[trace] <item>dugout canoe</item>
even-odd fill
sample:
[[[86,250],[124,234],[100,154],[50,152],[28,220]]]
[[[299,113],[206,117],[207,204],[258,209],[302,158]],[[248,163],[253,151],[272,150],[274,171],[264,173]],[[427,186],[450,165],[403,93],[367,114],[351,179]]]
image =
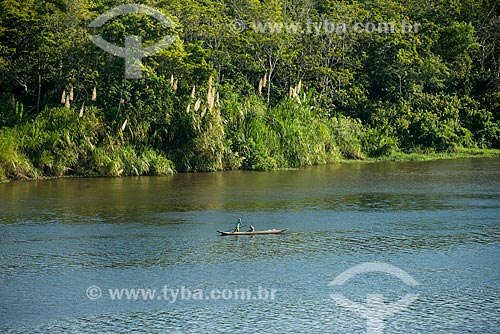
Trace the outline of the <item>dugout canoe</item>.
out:
[[[275,229],[258,231],[249,232],[251,231],[241,232],[231,232],[217,231],[221,236],[232,235],[237,235],[235,236],[242,235],[256,235],[275,234],[280,234],[286,231],[288,229],[284,228],[286,229]]]

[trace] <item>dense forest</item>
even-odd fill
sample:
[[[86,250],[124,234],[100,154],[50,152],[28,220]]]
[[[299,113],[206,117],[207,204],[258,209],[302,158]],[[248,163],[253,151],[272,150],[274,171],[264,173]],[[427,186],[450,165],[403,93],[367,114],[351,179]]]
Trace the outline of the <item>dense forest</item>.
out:
[[[380,0],[374,1],[294,0],[153,0],[140,2],[158,10],[175,24],[168,27],[150,16],[136,13],[118,16],[98,28],[88,26],[98,15],[127,2],[112,0],[0,0],[0,180],[73,175],[163,175],[179,171],[211,171],[237,169],[263,170],[298,167],[350,159],[385,157],[408,153],[457,152],[464,149],[500,148],[500,3],[496,0]],[[144,45],[152,45],[167,35],[175,37],[172,44],[158,53],[142,59],[142,78],[126,78],[124,58],[107,53],[92,42],[89,35],[99,35],[111,43],[124,46],[127,36],[140,36]],[[357,24],[367,28],[362,31],[352,31]],[[381,27],[394,27],[393,31],[375,29]]]

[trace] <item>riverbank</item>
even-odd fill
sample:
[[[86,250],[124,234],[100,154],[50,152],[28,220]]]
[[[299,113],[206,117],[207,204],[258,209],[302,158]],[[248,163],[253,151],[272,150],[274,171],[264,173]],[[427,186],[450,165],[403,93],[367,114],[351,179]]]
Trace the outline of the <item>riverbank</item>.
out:
[[[341,159],[334,162],[326,163],[324,164],[351,163],[370,163],[386,161],[402,162],[405,161],[431,161],[449,159],[483,158],[500,158],[500,149],[460,148],[459,148],[452,152],[415,152],[411,153],[395,152],[388,156],[362,159]],[[135,175],[119,175],[115,176],[94,174],[71,175],[57,176],[52,176],[44,175],[40,172],[32,174],[36,176],[31,177],[24,175],[17,175],[17,177],[5,178],[0,179],[0,183],[7,183],[16,180],[46,180],[59,178],[98,177],[112,177],[133,176]],[[298,170],[302,168],[280,168],[276,170],[284,170],[291,169]],[[165,175],[177,173],[172,168],[169,173],[162,174]]]
[[[429,161],[447,159],[474,158],[500,158],[500,149],[490,149],[468,148],[459,148],[453,152],[430,152],[424,153],[416,152],[412,153],[396,152],[389,156],[385,156],[374,158],[367,159],[370,161]]]

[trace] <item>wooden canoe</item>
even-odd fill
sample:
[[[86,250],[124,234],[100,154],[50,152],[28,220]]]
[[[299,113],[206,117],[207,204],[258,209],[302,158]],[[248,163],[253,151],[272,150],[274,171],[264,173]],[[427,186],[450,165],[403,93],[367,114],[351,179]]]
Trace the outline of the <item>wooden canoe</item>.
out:
[[[221,236],[232,235],[237,235],[235,236],[242,235],[256,235],[275,234],[280,234],[286,231],[288,229],[273,229],[271,230],[255,231],[251,232],[249,231],[235,232],[231,232],[217,231]]]

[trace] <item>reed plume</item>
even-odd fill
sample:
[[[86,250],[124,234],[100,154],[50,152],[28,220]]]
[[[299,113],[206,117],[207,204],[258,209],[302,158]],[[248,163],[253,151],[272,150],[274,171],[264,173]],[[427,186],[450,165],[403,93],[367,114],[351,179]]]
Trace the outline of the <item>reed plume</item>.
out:
[[[80,118],[83,117],[84,110],[84,106],[85,102],[83,102],[81,107],[80,109],[79,116]]]
[[[92,101],[96,101],[97,97],[96,87],[94,86],[92,94]]]
[[[65,102],[65,106],[68,110],[70,107],[70,98],[69,93],[66,97]]]
[[[66,102],[66,93],[64,89],[61,96],[61,104],[65,104]]]
[[[295,95],[298,96],[300,92],[302,83],[300,78],[299,82],[295,88]]]
[[[199,109],[201,105],[201,100],[199,97],[195,103],[194,107],[194,111],[197,112]]]
[[[216,90],[214,86],[211,90],[209,90],[207,98],[207,103],[210,111],[212,110],[214,106]]]
[[[196,87],[194,84],[191,92],[191,97],[190,95],[191,99],[194,99],[195,95]]]
[[[213,82],[211,81],[213,81],[212,76],[210,76],[208,82],[208,91],[211,91]]]
[[[74,89],[72,86],[70,90],[69,97],[70,101],[73,101],[74,99]]]

